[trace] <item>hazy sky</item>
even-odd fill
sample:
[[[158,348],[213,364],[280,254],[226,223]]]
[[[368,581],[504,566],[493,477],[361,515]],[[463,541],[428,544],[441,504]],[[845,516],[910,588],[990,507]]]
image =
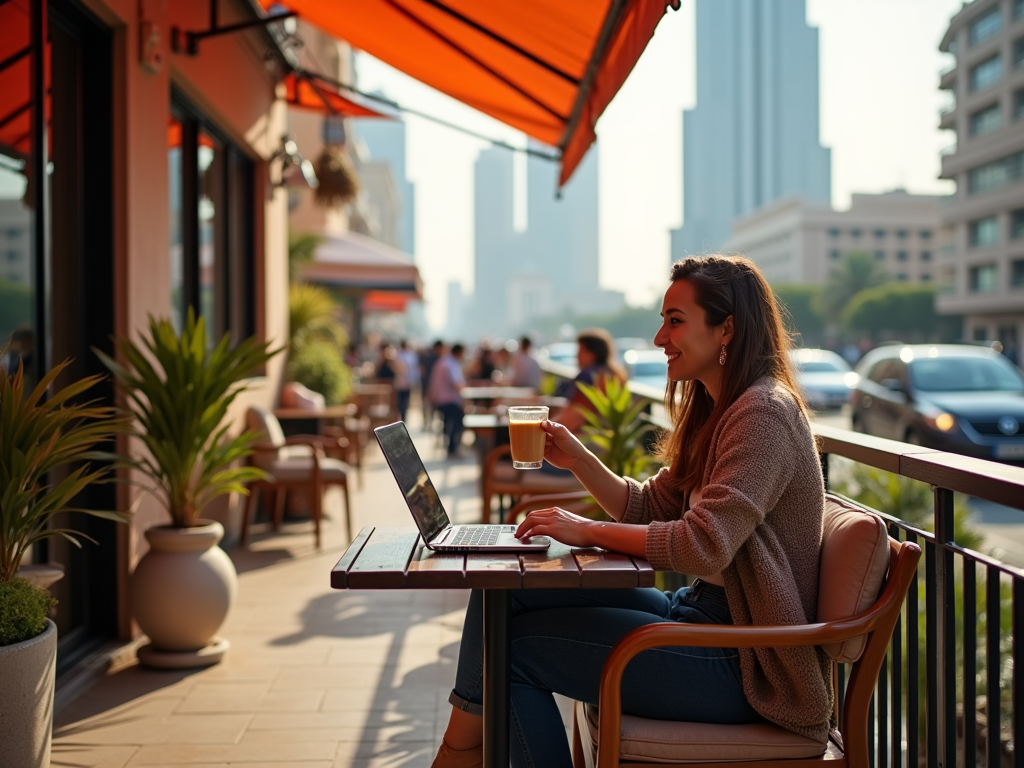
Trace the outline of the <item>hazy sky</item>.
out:
[[[820,30],[821,142],[832,149],[832,196],[835,207],[846,208],[851,192],[879,192],[901,186],[913,192],[950,192],[950,183],[937,179],[940,149],[955,140],[953,133],[938,131],[938,112],[945,100],[938,88],[938,74],[948,59],[936,49],[951,16],[960,8],[960,0],[807,0],[808,22]],[[669,229],[682,224],[682,110],[695,104],[693,0],[684,0],[680,12],[669,12],[629,78],[597,125],[598,142],[591,151],[600,151],[600,283],[605,287],[625,291],[630,304],[649,303],[665,288],[669,258]],[[408,119],[407,175],[416,185],[416,256],[425,285],[427,318],[439,330],[446,320],[446,297],[448,281],[460,281],[466,293],[473,288],[473,162],[485,143],[410,115]],[[362,89],[380,89],[400,103],[518,145],[525,144],[523,135],[421,84],[362,53],[357,58],[358,83]],[[525,225],[525,199],[520,193],[516,224]],[[521,193],[525,163],[517,165]]]

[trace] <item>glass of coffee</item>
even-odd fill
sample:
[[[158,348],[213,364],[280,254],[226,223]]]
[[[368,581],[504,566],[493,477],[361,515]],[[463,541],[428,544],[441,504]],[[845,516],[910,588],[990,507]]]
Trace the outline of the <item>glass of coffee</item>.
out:
[[[514,469],[539,469],[542,465],[546,438],[546,434],[540,427],[541,422],[548,418],[548,406],[509,406],[508,411],[510,443]]]

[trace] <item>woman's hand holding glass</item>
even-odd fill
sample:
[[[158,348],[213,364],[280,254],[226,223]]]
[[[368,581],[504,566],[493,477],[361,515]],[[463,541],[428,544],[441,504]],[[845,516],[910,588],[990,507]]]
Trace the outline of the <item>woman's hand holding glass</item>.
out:
[[[544,455],[544,459],[555,467],[575,472],[577,468],[590,453],[571,431],[557,422],[546,420],[541,423],[541,429],[547,434]]]

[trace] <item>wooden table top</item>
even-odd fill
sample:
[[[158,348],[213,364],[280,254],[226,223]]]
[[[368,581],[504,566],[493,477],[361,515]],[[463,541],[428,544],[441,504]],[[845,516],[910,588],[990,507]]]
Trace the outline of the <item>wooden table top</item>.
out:
[[[501,427],[508,427],[508,419],[506,415],[500,415],[493,413],[473,413],[464,415],[463,420],[463,428],[470,430],[491,430]]]
[[[621,588],[654,586],[655,571],[646,560],[604,550],[572,548],[554,541],[546,552],[474,554],[444,554],[432,552],[424,546],[418,531],[412,527],[368,527],[362,529],[331,572],[331,587],[337,589],[398,589]]]
[[[350,404],[330,406],[320,409],[282,408],[274,410],[274,416],[279,419],[318,419],[341,418],[354,414],[356,409]]]
[[[485,400],[530,398],[537,396],[536,390],[530,387],[488,386],[466,386],[459,392],[465,400]]]

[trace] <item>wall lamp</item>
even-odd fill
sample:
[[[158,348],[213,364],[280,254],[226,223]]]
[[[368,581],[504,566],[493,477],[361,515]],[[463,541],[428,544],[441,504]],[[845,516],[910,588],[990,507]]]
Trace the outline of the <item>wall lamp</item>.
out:
[[[300,155],[295,139],[290,134],[286,134],[281,137],[281,145],[268,160],[272,168],[274,162],[280,160],[280,172],[277,180],[275,181],[271,172],[271,188],[279,188],[289,185],[294,176],[310,188],[316,189],[319,184],[312,162]],[[288,173],[291,168],[297,169],[298,173]]]

